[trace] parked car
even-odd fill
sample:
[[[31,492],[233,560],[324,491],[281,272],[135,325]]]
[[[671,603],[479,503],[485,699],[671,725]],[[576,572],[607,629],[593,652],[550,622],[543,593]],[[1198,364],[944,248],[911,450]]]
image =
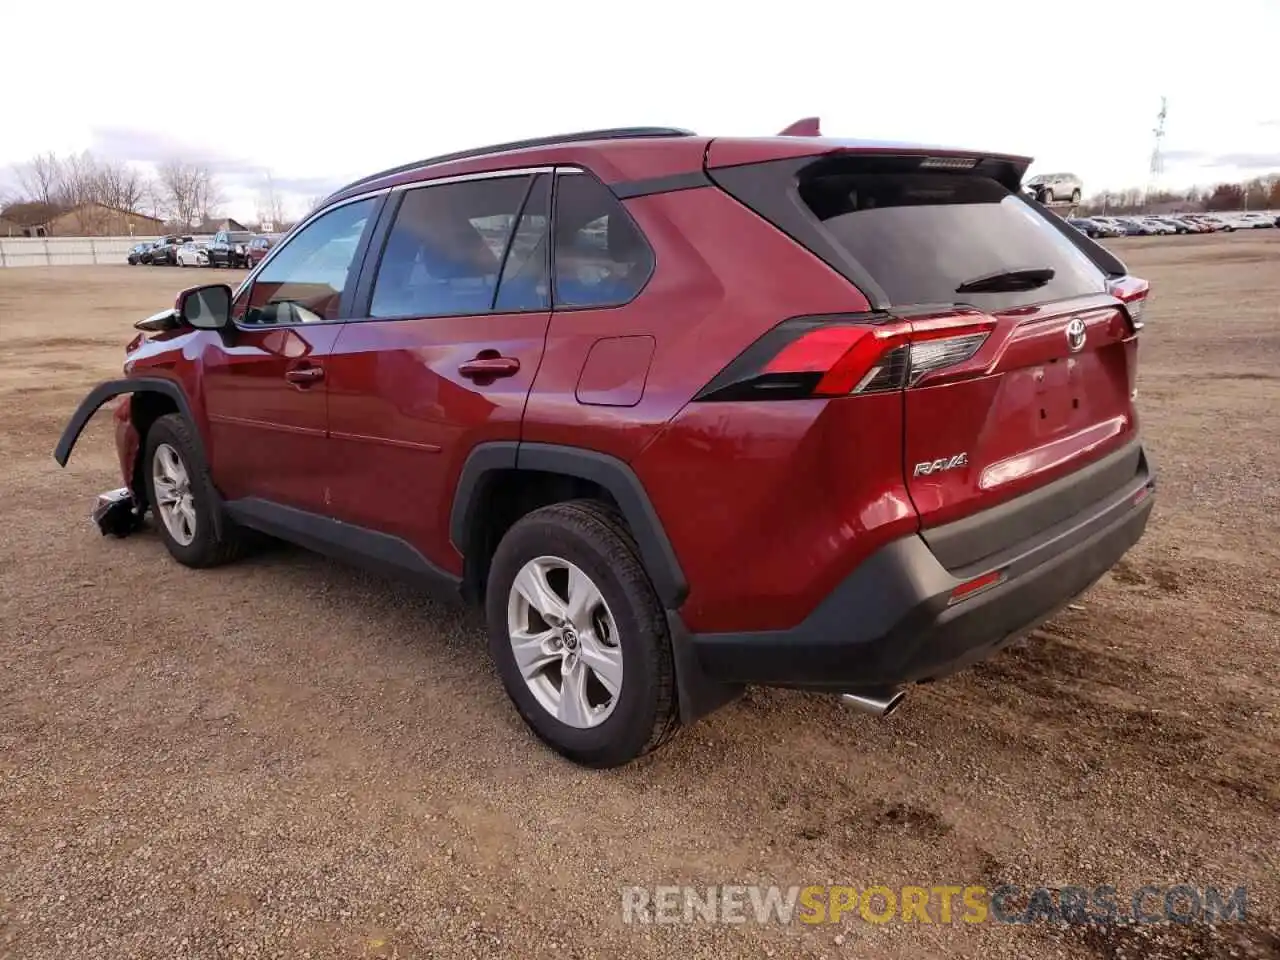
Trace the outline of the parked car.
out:
[[[246,265],[250,268],[256,267],[280,238],[279,235],[261,235],[253,237],[247,246],[246,257]]]
[[[1099,232],[1103,237],[1116,237],[1127,235],[1127,230],[1123,224],[1116,218],[1104,216],[1095,216],[1088,219],[1096,225]]]
[[[185,242],[178,250],[176,256],[177,265],[182,267],[193,266],[207,266],[209,262],[207,252],[208,244],[202,241],[193,241]]]
[[[1189,214],[1180,218],[1196,225],[1201,232],[1210,233],[1216,232],[1220,228],[1216,222],[1202,215],[1196,214]]]
[[[483,606],[492,657],[514,707],[543,741],[575,762],[602,767],[629,762],[752,683],[824,691],[878,715],[895,709],[909,684],[940,678],[1010,642],[1088,588],[1142,536],[1153,503],[1154,477],[1137,430],[1132,386],[1147,289],[1111,252],[1015,195],[1029,160],[1003,155],[803,136],[719,139],[658,127],[576,134],[467,151],[373,174],[329,196],[237,290],[218,283],[184,291],[173,309],[147,319],[126,352],[124,377],[97,386],[72,415],[54,454],[64,464],[91,413],[113,397],[124,488],[105,496],[96,514],[103,529],[125,534],[149,508],[167,552],[187,567],[210,567],[240,556],[253,529],[396,573]]]
[[[209,265],[213,267],[246,267],[248,263],[248,246],[254,235],[247,231],[232,231],[224,230],[217,233],[207,249]]]
[[[149,264],[154,265],[167,265],[172,266],[177,264],[177,251],[182,245],[191,241],[192,237],[167,236],[154,244],[151,250]]]
[[[1152,232],[1146,224],[1141,221],[1134,218],[1117,218],[1115,222],[1122,231],[1124,236],[1143,236],[1148,235]]]
[[[1033,190],[1037,200],[1043,203],[1066,201],[1079,204],[1082,196],[1082,181],[1076,175],[1068,173],[1041,174],[1027,181],[1027,186]]]
[[[1159,217],[1155,221],[1167,226],[1176,234],[1183,235],[1198,232],[1187,222],[1177,218],[1167,217]]]
[[[1124,233],[1113,224],[1093,218],[1086,218],[1074,217],[1067,218],[1067,222],[1090,237],[1096,239],[1118,236]]]
[[[127,263],[130,265],[147,264],[150,262],[150,251],[152,247],[152,242],[145,242],[134,245],[130,250],[127,256]]]

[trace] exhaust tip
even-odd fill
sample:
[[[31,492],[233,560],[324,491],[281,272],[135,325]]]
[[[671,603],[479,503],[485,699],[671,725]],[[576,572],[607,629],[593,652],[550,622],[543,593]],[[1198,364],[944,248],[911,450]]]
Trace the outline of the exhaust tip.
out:
[[[899,690],[883,696],[867,696],[847,693],[841,695],[841,701],[852,707],[879,717],[886,717],[893,713],[906,698],[906,692]]]

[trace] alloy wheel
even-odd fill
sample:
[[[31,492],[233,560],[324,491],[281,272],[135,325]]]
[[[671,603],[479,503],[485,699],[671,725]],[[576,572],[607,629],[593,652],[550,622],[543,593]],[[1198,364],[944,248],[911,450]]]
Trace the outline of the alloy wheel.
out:
[[[195,538],[197,526],[197,518],[188,469],[175,448],[165,442],[156,447],[153,458],[152,475],[155,501],[154,507],[170,536],[181,546],[189,546]]]
[[[515,663],[531,694],[546,711],[568,726],[583,729],[599,726],[611,715],[617,704],[623,683],[623,660],[616,621],[596,583],[576,565],[555,556],[541,556],[527,562],[515,577],[508,597],[508,631]]]

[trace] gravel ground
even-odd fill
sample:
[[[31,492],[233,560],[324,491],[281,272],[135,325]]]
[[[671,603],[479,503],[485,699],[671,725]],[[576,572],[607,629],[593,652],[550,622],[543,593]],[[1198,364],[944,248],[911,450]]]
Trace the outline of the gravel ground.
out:
[[[108,417],[95,419],[66,471],[49,457],[65,419],[91,384],[118,373],[132,321],[159,308],[194,272],[126,267],[0,269],[0,955],[16,957],[829,957],[1280,957],[1280,658],[1280,453],[1280,230],[1251,235],[1116,241],[1116,250],[1154,284],[1139,387],[1144,429],[1162,479],[1149,535],[1110,576],[1044,629],[980,667],[918,691],[886,722],[846,711],[827,697],[758,690],[682,734],[668,749],[618,772],[590,773],[558,760],[530,737],[500,690],[475,615],[434,605],[406,589],[282,545],[229,568],[197,574],[173,563],[150,531],[123,541],[100,538],[85,519],[92,494],[118,484]],[[854,914],[841,925],[624,925],[619,888],[631,884],[998,884],[1114,886],[1126,896],[1144,884],[1249,885],[1247,922],[1208,925],[1107,926],[865,923]]]

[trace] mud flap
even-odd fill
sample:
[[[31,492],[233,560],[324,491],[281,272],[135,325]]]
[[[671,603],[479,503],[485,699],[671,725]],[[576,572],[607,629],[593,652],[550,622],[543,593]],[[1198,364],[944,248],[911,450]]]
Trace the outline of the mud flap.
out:
[[[667,610],[666,614],[674,661],[680,722],[684,726],[688,726],[737,698],[746,687],[742,684],[722,682],[707,676],[703,669],[687,629],[677,613]]]

